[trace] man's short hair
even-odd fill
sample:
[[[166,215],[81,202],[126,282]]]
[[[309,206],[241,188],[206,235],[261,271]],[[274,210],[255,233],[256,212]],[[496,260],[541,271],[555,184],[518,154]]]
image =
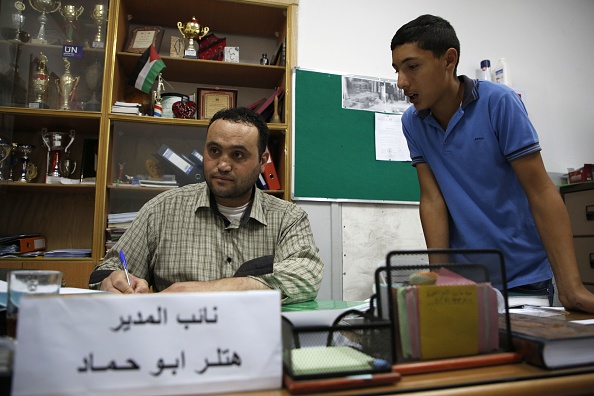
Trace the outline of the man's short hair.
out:
[[[454,48],[458,53],[458,61],[455,66],[454,73],[456,72],[460,57],[460,43],[455,31],[451,24],[446,20],[440,17],[426,14],[419,17],[409,22],[398,29],[391,42],[391,49],[392,51],[398,46],[410,43],[414,43],[421,49],[431,51],[435,57],[440,57],[450,48]]]
[[[242,107],[224,109],[217,111],[210,120],[208,127],[209,129],[213,122],[219,119],[254,126],[258,129],[259,136],[258,143],[258,152],[260,156],[263,154],[267,147],[269,136],[269,132],[267,124],[261,115],[250,109]]]

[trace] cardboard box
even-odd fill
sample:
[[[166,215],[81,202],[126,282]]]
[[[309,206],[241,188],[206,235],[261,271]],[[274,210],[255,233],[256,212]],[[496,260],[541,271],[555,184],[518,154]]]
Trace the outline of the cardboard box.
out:
[[[584,164],[583,167],[568,173],[568,183],[572,183],[589,182],[593,181],[592,172],[593,164]]]

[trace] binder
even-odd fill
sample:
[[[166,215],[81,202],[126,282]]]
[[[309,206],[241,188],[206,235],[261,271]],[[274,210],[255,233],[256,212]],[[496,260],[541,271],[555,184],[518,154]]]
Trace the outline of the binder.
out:
[[[190,157],[183,154],[179,154],[172,150],[164,143],[157,151],[156,156],[166,164],[176,175],[177,182],[181,186],[194,183],[198,183],[204,181],[203,167],[201,162],[199,165],[197,158],[193,153]]]
[[[46,247],[46,242],[45,237],[41,236],[32,236],[34,237],[23,238],[19,239],[20,248],[20,252],[23,253],[40,250],[44,250]]]
[[[265,166],[264,173],[264,177],[267,184],[270,190],[280,190],[281,188],[280,182],[278,178],[275,166],[272,160],[272,157],[268,148],[268,146],[266,150],[269,154],[268,160]]]
[[[45,238],[39,234],[22,234],[18,235],[11,235],[3,237],[0,237],[0,255],[6,254],[25,253],[40,250],[45,250],[46,244]]]
[[[257,181],[256,180],[256,185],[259,189],[264,190],[269,190],[269,188],[264,178],[264,174],[260,174]]]

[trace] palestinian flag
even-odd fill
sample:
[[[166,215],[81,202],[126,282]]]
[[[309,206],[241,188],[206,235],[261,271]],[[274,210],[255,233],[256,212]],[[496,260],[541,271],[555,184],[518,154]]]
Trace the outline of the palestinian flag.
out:
[[[149,93],[154,82],[161,71],[166,68],[166,66],[159,56],[153,44],[151,44],[140,58],[132,75],[130,76],[129,83],[145,93]]]

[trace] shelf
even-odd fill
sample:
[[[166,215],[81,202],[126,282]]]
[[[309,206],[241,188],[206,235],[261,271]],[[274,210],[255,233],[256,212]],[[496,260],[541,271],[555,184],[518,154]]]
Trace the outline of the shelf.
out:
[[[47,192],[56,193],[71,193],[90,194],[95,192],[95,184],[56,184],[34,183],[0,181],[0,190],[13,191],[19,191],[27,193],[38,192],[43,193]]]
[[[125,8],[130,18],[130,23],[168,27],[176,27],[178,22],[186,23],[194,16],[200,24],[209,27],[210,31],[218,36],[225,33],[234,34],[244,34],[249,31],[252,36],[269,37],[275,37],[283,31],[286,19],[286,12],[284,7],[276,7],[272,4],[260,5],[248,1],[242,3],[225,1],[201,0],[193,0],[191,4],[185,1],[180,1],[175,4],[170,1],[153,1],[148,8],[146,0],[125,0]]]
[[[278,66],[268,66],[197,59],[176,58],[167,56],[160,56],[167,68],[163,71],[163,79],[184,83],[190,83],[214,86],[220,85],[268,89],[274,90],[285,75],[286,68]],[[117,57],[125,75],[131,75],[141,55],[127,52],[118,52]]]

